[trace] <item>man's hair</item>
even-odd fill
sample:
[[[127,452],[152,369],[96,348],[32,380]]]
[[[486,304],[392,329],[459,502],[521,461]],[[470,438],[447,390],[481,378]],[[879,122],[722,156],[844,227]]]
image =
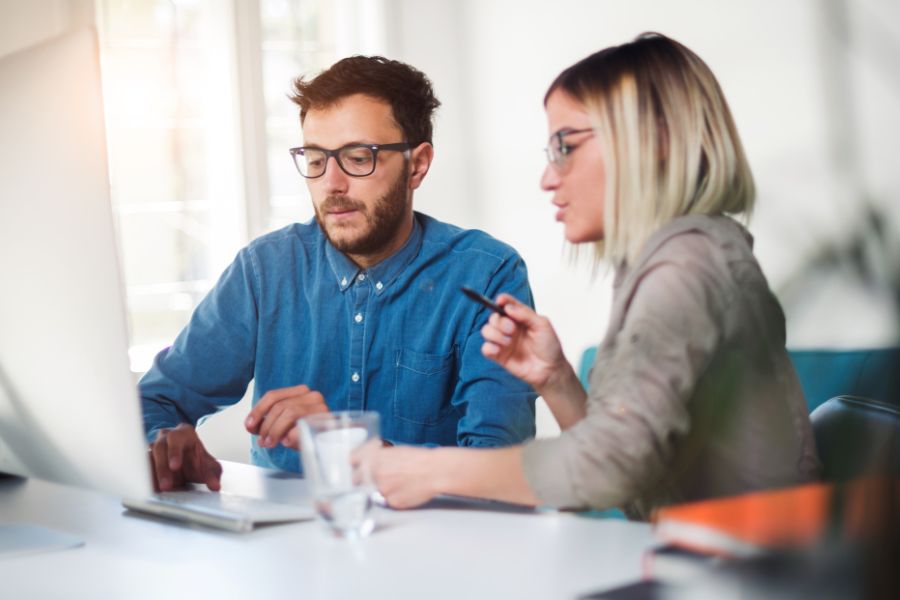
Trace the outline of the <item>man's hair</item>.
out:
[[[604,239],[596,244],[597,257],[611,259],[613,263],[633,262],[649,236],[673,218],[690,214],[749,214],[753,207],[755,191],[752,175],[724,95],[710,69],[694,52],[677,42],[657,33],[645,33],[628,43],[602,50],[565,69],[551,84],[544,101],[559,88],[584,105],[606,158],[606,180],[604,215]]]
[[[364,94],[384,101],[391,106],[393,117],[404,134],[405,140],[414,147],[424,142],[432,143],[433,113],[441,105],[433,92],[431,83],[424,73],[404,63],[379,56],[352,56],[341,60],[311,79],[297,78],[293,84],[293,92],[290,99],[300,107],[301,124],[309,110],[327,108],[354,94]]]

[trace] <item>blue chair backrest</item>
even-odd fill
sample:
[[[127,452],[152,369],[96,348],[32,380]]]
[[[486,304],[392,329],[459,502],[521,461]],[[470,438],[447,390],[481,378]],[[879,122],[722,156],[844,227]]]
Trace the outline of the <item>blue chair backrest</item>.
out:
[[[595,346],[591,346],[585,350],[582,354],[579,365],[578,372],[579,379],[583,387],[587,390],[589,383],[589,378],[590,370],[596,358],[598,348]]]
[[[900,406],[900,347],[876,349],[834,350],[823,349],[809,350],[789,350],[789,355],[796,369],[807,404],[810,413],[830,398],[845,395],[865,397]],[[582,384],[587,390],[590,370],[596,357],[597,347],[593,346],[586,349],[581,357],[577,374]]]
[[[900,347],[878,349],[838,350],[789,350],[789,354],[795,366],[810,413],[830,398],[843,395],[859,396],[893,404],[900,405]]]
[[[598,348],[595,346],[591,346],[584,351],[581,357],[578,368],[578,373],[579,379],[583,387],[587,390],[589,385],[589,378],[590,370],[596,358]],[[620,520],[625,520],[626,518],[623,512],[617,508],[612,508],[604,510],[592,510],[581,513],[581,516],[597,518]]]

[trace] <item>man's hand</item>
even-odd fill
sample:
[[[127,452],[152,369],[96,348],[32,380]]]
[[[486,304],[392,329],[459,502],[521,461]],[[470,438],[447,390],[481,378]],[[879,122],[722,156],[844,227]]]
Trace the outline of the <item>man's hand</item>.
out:
[[[330,412],[322,394],[305,385],[269,390],[253,408],[245,421],[247,431],[258,436],[259,447],[273,448],[280,443],[288,448],[299,449],[299,433],[296,426],[297,420],[310,414]]]
[[[172,429],[162,429],[150,447],[151,468],[153,475],[154,490],[167,491],[183,487],[188,483],[205,483],[210,490],[219,491],[222,465],[207,452],[199,438],[194,427],[185,422]]]

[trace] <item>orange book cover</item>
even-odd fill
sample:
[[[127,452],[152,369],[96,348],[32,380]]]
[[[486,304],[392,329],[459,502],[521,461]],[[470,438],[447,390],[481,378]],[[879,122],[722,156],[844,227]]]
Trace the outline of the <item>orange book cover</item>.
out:
[[[665,541],[683,548],[715,555],[741,557],[753,555],[769,549],[786,549],[810,546],[825,536],[832,521],[839,523],[839,535],[856,535],[877,526],[873,516],[884,510],[884,503],[892,497],[896,499],[897,482],[885,479],[864,479],[842,486],[825,483],[817,483],[665,507],[656,512],[653,520],[656,534]]]

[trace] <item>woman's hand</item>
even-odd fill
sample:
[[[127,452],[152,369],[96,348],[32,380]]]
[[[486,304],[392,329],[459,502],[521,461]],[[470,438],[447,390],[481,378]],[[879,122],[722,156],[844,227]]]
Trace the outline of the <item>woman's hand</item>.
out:
[[[399,509],[412,508],[425,503],[440,493],[436,484],[435,449],[399,446],[376,449],[366,457],[370,461],[370,468],[376,485],[390,507]]]
[[[390,448],[374,447],[370,450],[357,451],[353,459],[358,466],[366,460],[376,485],[390,507],[401,509],[416,507],[427,502],[440,493],[475,498],[482,498],[533,506],[540,503],[526,481],[522,467],[522,446],[509,446],[501,448],[456,448],[452,447],[426,448],[397,446]]]
[[[567,364],[558,338],[549,320],[538,314],[508,294],[501,294],[497,299],[497,304],[504,308],[507,317],[494,313],[481,331],[486,341],[482,347],[483,355],[503,366],[512,374],[530,384],[540,393]]]

